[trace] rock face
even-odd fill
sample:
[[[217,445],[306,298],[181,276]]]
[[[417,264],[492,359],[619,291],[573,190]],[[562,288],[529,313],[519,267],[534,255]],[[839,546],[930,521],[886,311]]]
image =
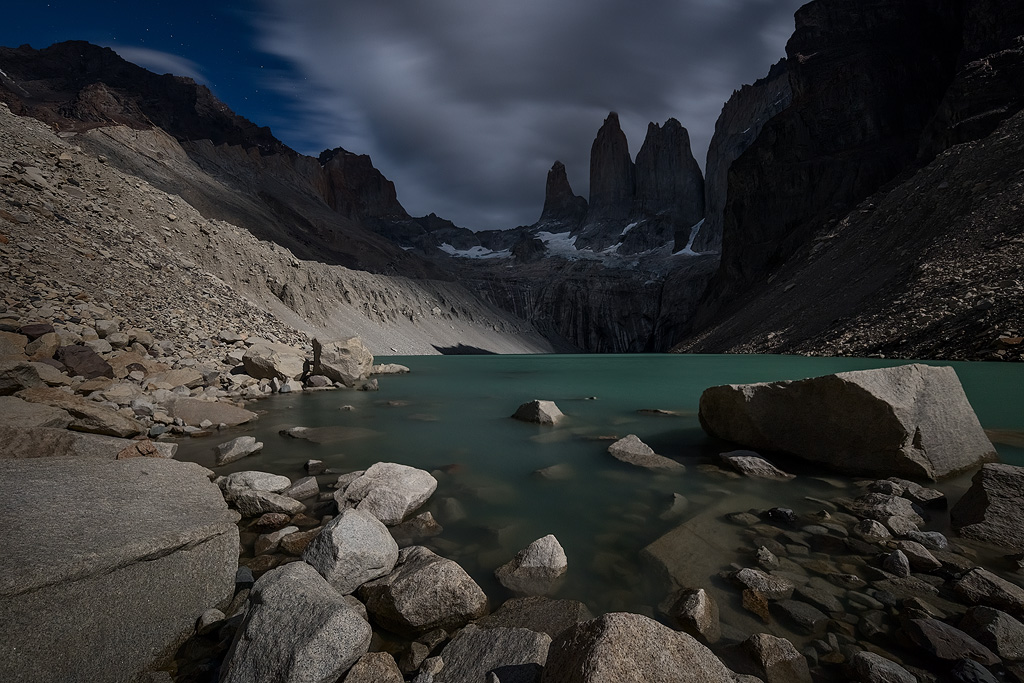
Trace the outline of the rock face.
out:
[[[705,391],[700,400],[700,422],[709,434],[757,449],[784,451],[847,473],[885,475],[895,474],[935,480],[997,457],[975,415],[952,368],[915,364],[890,368],[842,373],[805,380],[714,387]],[[864,424],[874,425],[871,430],[864,430]]]
[[[226,658],[220,678],[223,683],[238,683],[254,681],[335,681],[367,652],[373,630],[344,597],[335,592],[313,568],[301,562],[295,562],[266,573],[253,585],[245,615]]]
[[[731,165],[754,143],[763,127],[770,119],[790,105],[793,97],[785,58],[773,65],[765,77],[734,92],[724,106],[715,126],[715,131],[708,149],[706,164],[705,191],[706,214],[703,222],[690,248],[698,252],[717,252],[721,250],[725,208],[728,191],[728,175]],[[688,234],[677,234],[675,250],[685,248]]]
[[[545,191],[545,200],[540,220],[541,224],[553,222],[558,223],[560,227],[568,227],[573,230],[580,226],[587,214],[588,204],[586,199],[573,193],[566,174],[565,165],[557,160],[548,172]]]
[[[220,493],[198,465],[163,459],[104,460],[58,457],[33,460],[0,460],[0,494],[6,519],[17,519],[17,523],[5,523],[5,549],[0,566],[0,678],[6,681],[134,680],[152,667],[169,662],[179,644],[192,634],[197,618],[208,609],[228,600],[233,594],[239,542],[236,514],[228,510]],[[42,504],[48,511],[46,515],[37,514]]]
[[[564,550],[554,535],[550,534],[533,542],[519,553],[508,563],[498,568],[494,573],[501,584],[513,592],[525,595],[546,595],[557,589],[560,580],[569,568]]]
[[[1024,550],[1024,468],[1003,464],[985,464],[973,478],[971,487],[950,511],[952,525],[962,536],[1017,550]]]
[[[457,563],[438,556],[423,546],[413,546],[400,551],[397,566],[386,576],[364,584],[358,591],[359,598],[364,601],[372,619],[381,626],[398,634],[414,636],[439,628],[451,630],[485,614],[487,610],[487,598],[481,589]]]
[[[342,594],[350,594],[366,582],[386,575],[392,571],[399,557],[399,548],[386,528],[376,517],[363,511],[350,509],[342,512],[325,526],[320,534],[309,545],[303,555],[303,559],[320,573],[336,591]]]
[[[10,427],[0,425],[0,441],[4,446],[0,453],[0,459],[13,458],[38,458],[63,457],[117,459],[118,455],[127,448],[135,446],[143,442],[127,439],[71,431],[60,428],[32,427]],[[175,443],[157,442],[148,442],[159,452],[160,457],[173,458],[179,446]]]
[[[650,447],[645,444],[635,435],[630,434],[608,446],[608,452],[618,460],[629,464],[654,470],[659,470],[681,472],[685,471],[685,466],[672,459],[656,454]]]
[[[221,402],[212,402],[189,398],[176,398],[166,404],[168,414],[172,417],[182,419],[187,425],[200,426],[206,419],[216,425],[223,424],[234,426],[248,422],[256,418],[256,413]]]
[[[732,683],[734,676],[711,651],[687,634],[676,632],[644,616],[624,613],[612,613],[570,628],[552,643],[542,677],[542,683],[644,683],[652,681],[678,681],[682,683]]]
[[[521,628],[506,628],[500,627],[483,629],[471,624],[460,631],[452,641],[444,647],[440,656],[445,665],[434,679],[435,683],[474,683],[488,680],[487,675],[493,671],[501,681],[539,681],[541,670],[546,661],[551,639],[548,635]]]
[[[354,386],[356,382],[367,378],[372,369],[373,363],[373,357],[357,336],[343,340],[329,341],[313,340],[314,357],[313,362],[313,374],[322,375],[336,382],[341,382],[347,386]]]
[[[635,168],[628,149],[628,141],[621,129],[617,113],[611,112],[599,130],[592,146],[590,161],[590,195],[588,213],[577,243],[577,247],[606,246],[609,228],[612,232],[626,224],[631,212],[635,191]]]
[[[437,488],[437,480],[426,471],[395,463],[375,463],[347,486],[337,491],[335,497],[340,509],[351,507],[371,515],[388,525],[399,524],[410,514],[424,504]]]
[[[553,425],[564,419],[565,416],[553,401],[541,400],[536,400],[520,405],[512,416],[515,419],[526,422],[531,422],[539,424]]]

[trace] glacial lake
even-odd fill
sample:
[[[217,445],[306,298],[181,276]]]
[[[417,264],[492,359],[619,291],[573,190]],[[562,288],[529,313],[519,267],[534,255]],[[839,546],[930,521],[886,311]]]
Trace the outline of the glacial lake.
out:
[[[697,410],[701,391],[712,385],[803,378],[836,372],[898,365],[906,361],[737,355],[534,355],[530,356],[426,356],[378,358],[376,362],[397,362],[411,367],[411,374],[379,377],[380,392],[332,391],[276,396],[249,406],[262,414],[258,421],[210,438],[180,440],[179,458],[212,466],[214,445],[248,432],[266,444],[262,452],[215,471],[262,470],[300,479],[307,459],[320,459],[337,474],[363,469],[380,460],[401,463],[433,471],[440,485],[426,506],[445,530],[423,544],[461,564],[486,591],[494,609],[510,594],[493,578],[494,570],[535,539],[553,532],[565,548],[570,568],[557,597],[581,600],[594,612],[634,611],[654,616],[668,592],[662,571],[640,551],[685,521],[693,525],[692,571],[698,586],[737,561],[752,567],[749,539],[721,518],[728,513],[783,505],[805,516],[823,507],[807,498],[830,499],[860,495],[856,480],[775,456],[772,462],[799,477],[789,482],[729,478],[701,468],[736,446],[707,437],[699,425]],[[1003,461],[1024,466],[1024,364],[933,362],[955,368],[984,428],[1012,433],[997,448]],[[686,464],[685,474],[660,474],[621,463],[607,454],[608,438],[636,434],[657,452]],[[526,424],[509,418],[520,404],[533,399],[553,399],[569,418],[555,427]],[[739,606],[738,593],[716,580],[723,621],[742,630],[757,627]],[[279,431],[293,426],[338,428],[321,444],[279,436]],[[970,482],[969,474],[937,484],[954,504]],[[533,472],[554,465],[565,465],[566,478],[545,480]],[[667,514],[676,493],[686,498],[686,509]],[[945,513],[940,513],[924,528],[945,531]],[[336,475],[319,476],[323,492]]]

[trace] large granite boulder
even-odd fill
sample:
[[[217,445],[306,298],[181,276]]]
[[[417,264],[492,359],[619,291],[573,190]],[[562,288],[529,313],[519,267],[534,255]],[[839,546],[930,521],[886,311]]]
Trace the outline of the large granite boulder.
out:
[[[733,683],[734,675],[712,652],[688,634],[677,632],[647,617],[625,613],[611,613],[570,628],[552,643],[541,679],[542,683],[650,683],[654,681],[671,681],[681,683]]]
[[[401,550],[395,568],[386,576],[364,584],[358,591],[359,598],[364,601],[372,619],[379,625],[400,635],[415,636],[439,628],[451,630],[484,615],[487,610],[487,598],[483,591],[463,569],[453,561],[439,556],[422,546],[413,546]]]
[[[43,404],[31,403],[14,396],[0,396],[0,425],[12,427],[31,428],[35,427],[65,429],[72,423],[73,419],[67,411]]]
[[[207,609],[225,604],[234,592],[239,540],[236,514],[228,509],[217,487],[209,481],[206,470],[198,465],[163,459],[106,460],[58,457],[29,460],[0,460],[0,519],[5,549],[0,562],[0,681],[133,681],[152,668],[169,663],[179,645],[192,634],[197,618]]]
[[[436,489],[437,480],[426,471],[401,464],[383,462],[374,464],[343,489],[339,489],[335,494],[339,509],[354,508],[371,514],[385,524],[391,525],[400,523],[410,514],[426,502]]]
[[[1016,550],[1024,550],[1024,468],[1005,464],[986,464],[975,474],[970,488],[950,511],[952,525],[962,536]]]
[[[976,417],[952,368],[913,364],[896,367],[850,372],[803,380],[711,387],[701,396],[699,418],[708,434],[756,449],[787,452],[844,472],[867,475],[899,475],[933,480],[968,469],[997,456]]]
[[[329,522],[305,550],[302,558],[320,573],[336,591],[342,594],[350,594],[367,582],[384,576],[391,572],[398,560],[399,552],[398,546],[383,523],[369,513],[354,508],[343,511]]]
[[[242,358],[246,374],[257,379],[277,379],[283,381],[301,378],[304,372],[306,360],[304,356],[296,349],[287,345],[262,342],[248,348]]]
[[[159,457],[173,458],[178,448],[176,443],[156,441],[141,442],[135,440],[71,431],[65,429],[41,427],[13,427],[0,425],[0,459],[17,459],[63,457],[96,458],[112,460],[127,449],[142,443],[152,444]]]
[[[367,379],[373,368],[373,356],[357,336],[341,340],[327,340],[313,339],[314,358],[312,370],[313,374],[325,376],[335,382],[340,382],[349,387],[355,386],[357,382]]]
[[[560,585],[560,580],[567,571],[567,559],[563,548],[554,535],[550,534],[533,542],[519,553],[510,561],[496,570],[495,575],[501,584],[515,593],[526,595],[546,595],[555,591]]]
[[[36,388],[19,391],[17,396],[26,401],[55,407],[70,413],[73,419],[69,427],[73,430],[125,438],[132,437],[145,432],[146,428],[136,420],[122,415],[93,401],[54,388]]]
[[[206,419],[216,425],[223,424],[234,426],[248,422],[258,417],[255,413],[224,402],[205,401],[191,398],[177,398],[166,402],[165,407],[171,417],[181,419],[186,425],[200,426]]]
[[[551,640],[548,635],[521,628],[505,628],[499,627],[483,629],[471,624],[462,629],[443,649],[440,656],[445,665],[434,678],[434,683],[477,683],[488,680],[488,674],[494,672],[501,681],[524,683],[539,681],[541,671],[546,659]]]
[[[266,573],[253,585],[242,623],[237,632],[221,672],[220,683],[252,683],[282,681],[336,682],[368,649],[372,634],[372,628],[344,597],[333,590],[313,568],[301,562],[294,562]]]

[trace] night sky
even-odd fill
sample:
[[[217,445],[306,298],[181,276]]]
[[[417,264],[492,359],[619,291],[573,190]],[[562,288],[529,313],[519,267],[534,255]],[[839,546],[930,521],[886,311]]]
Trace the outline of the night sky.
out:
[[[11,3],[0,23],[0,45],[44,47],[62,40],[85,40],[115,49],[122,57],[156,72],[190,76],[205,84],[236,112],[271,130],[288,145],[310,156],[335,146],[372,156],[375,166],[396,183],[400,201],[413,216],[434,212],[472,229],[503,228],[535,222],[540,213],[547,170],[556,159],[565,162],[574,192],[587,197],[590,145],[608,111],[617,111],[635,157],[649,122],[677,118],[690,132],[694,153],[702,165],[720,108],[733,90],[762,76],[783,54],[800,0],[557,0],[482,1],[478,0],[289,0],[44,2]]]

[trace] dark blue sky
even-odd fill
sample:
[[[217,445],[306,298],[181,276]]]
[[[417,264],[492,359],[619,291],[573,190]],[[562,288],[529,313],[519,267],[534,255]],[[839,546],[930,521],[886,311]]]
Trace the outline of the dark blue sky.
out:
[[[565,163],[574,191],[588,196],[590,143],[608,112],[617,110],[633,156],[641,146],[648,122],[675,117],[689,130],[695,156],[702,166],[718,113],[733,90],[760,77],[782,56],[800,0],[518,0],[509,3],[474,0],[229,0],[225,2],[110,0],[83,2],[35,0],[9,4],[0,23],[0,45],[41,47],[73,38],[111,47],[126,59],[157,72],[192,76],[208,85],[234,111],[273,130],[276,136],[298,151],[312,155],[336,146],[371,156],[375,165],[397,185],[399,199],[414,216],[434,212],[472,229],[511,227],[534,222],[541,211],[546,171],[556,159]]]

